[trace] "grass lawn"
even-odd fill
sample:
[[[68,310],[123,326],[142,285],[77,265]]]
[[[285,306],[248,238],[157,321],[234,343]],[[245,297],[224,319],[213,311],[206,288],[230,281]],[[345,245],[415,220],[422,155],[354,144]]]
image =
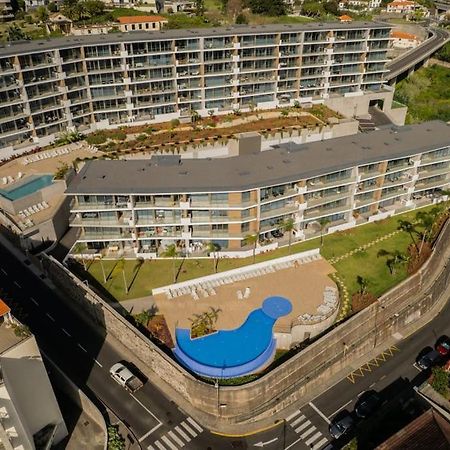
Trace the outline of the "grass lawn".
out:
[[[369,280],[368,290],[378,296],[402,280],[406,277],[406,267],[400,267],[393,277],[386,266],[386,258],[377,258],[376,254],[380,249],[405,251],[410,243],[410,236],[405,233],[398,233],[392,237],[366,250],[333,264],[351,294],[357,291],[356,275],[361,275]],[[121,272],[114,269],[116,261],[103,260],[103,264],[108,279],[104,287],[119,301],[151,295],[151,289],[173,283],[173,260],[147,260],[138,271],[136,261],[127,260],[125,264],[125,271],[129,292],[125,294],[123,279]],[[337,257],[396,230],[399,219],[413,221],[416,211],[412,211],[377,223],[373,223],[325,236],[321,254],[328,259]],[[179,272],[177,281],[184,281],[213,273],[213,261],[209,259],[187,259],[183,261],[178,259],[174,263]],[[218,268],[220,272],[248,265],[253,262],[253,257],[238,259],[223,259],[219,261]],[[292,245],[291,253],[309,250],[320,246],[320,238],[310,240]],[[286,247],[256,256],[256,263],[288,255],[289,251]],[[90,275],[103,285],[102,269],[99,260],[89,264],[88,269]],[[432,209],[431,205],[423,209]]]

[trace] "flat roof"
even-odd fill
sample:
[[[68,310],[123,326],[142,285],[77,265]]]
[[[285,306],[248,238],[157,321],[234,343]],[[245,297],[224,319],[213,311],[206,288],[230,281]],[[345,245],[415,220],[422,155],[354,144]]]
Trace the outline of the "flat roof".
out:
[[[65,194],[133,194],[242,191],[260,187],[288,183],[374,162],[401,158],[444,147],[450,145],[450,126],[442,121],[433,121],[420,124],[400,127],[391,126],[381,130],[322,141],[303,144],[287,143],[262,152],[255,148],[255,153],[219,159],[174,159],[175,164],[160,163],[159,158],[147,160],[97,160],[87,162],[68,187]]]
[[[344,23],[338,22],[314,22],[298,24],[272,24],[252,26],[244,25],[237,25],[226,27],[181,29],[165,29],[157,31],[137,31],[130,33],[120,33],[74,36],[51,39],[0,43],[0,57],[18,54],[49,50],[57,48],[70,48],[85,45],[92,45],[111,44],[124,42],[157,41],[175,39],[186,39],[190,38],[253,34],[257,35],[269,33],[284,33],[304,31],[313,31],[370,28],[393,28],[390,24],[379,22],[360,22]]]

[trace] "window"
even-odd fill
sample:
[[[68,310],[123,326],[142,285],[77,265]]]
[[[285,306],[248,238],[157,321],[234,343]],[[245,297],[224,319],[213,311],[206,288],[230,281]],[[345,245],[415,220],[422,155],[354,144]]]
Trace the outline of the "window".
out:
[[[248,222],[246,223],[241,224],[241,232],[244,233],[248,232],[250,228],[250,223]]]
[[[243,192],[242,195],[242,203],[249,202],[250,200],[250,198],[251,192],[249,191],[245,192]]]

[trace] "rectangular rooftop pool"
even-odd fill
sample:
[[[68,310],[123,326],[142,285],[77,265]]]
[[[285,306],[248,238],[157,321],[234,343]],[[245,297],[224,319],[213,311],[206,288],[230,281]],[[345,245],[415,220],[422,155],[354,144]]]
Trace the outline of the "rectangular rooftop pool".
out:
[[[26,178],[19,183],[15,183],[15,185],[9,189],[0,189],[0,194],[4,197],[12,201],[22,198],[53,184],[53,175],[33,175]]]

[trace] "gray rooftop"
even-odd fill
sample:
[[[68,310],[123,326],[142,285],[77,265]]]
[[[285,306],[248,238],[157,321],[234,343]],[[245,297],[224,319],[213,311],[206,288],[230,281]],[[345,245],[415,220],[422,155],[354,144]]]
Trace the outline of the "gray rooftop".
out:
[[[125,42],[155,41],[175,39],[185,39],[190,38],[253,34],[257,35],[271,33],[285,33],[302,31],[345,30],[375,28],[392,28],[390,24],[378,22],[354,22],[350,23],[332,22],[311,22],[302,24],[272,24],[252,26],[242,25],[237,25],[226,27],[186,29],[172,29],[157,31],[138,31],[126,33],[119,33],[92,35],[74,36],[53,39],[24,41],[0,44],[0,57],[33,52],[51,50],[57,48],[70,48],[85,45],[94,45],[111,44]]]
[[[175,159],[175,164],[159,163],[155,160],[100,160],[88,162],[70,184],[66,193],[71,194],[128,194],[241,191],[258,187],[267,186],[297,181],[369,163],[405,157],[440,148],[450,146],[450,126],[441,121],[432,121],[421,124],[401,127],[390,127],[377,131],[300,145],[292,143],[261,152],[250,154],[218,159]]]

